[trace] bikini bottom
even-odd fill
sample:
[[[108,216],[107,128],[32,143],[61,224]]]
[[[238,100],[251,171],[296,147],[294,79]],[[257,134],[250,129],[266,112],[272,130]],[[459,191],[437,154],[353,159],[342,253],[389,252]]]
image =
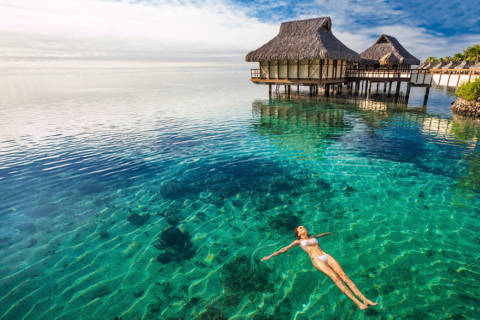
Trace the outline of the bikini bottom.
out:
[[[325,262],[329,261],[328,260],[328,254],[324,254],[322,255],[314,256],[314,258],[319,259]]]

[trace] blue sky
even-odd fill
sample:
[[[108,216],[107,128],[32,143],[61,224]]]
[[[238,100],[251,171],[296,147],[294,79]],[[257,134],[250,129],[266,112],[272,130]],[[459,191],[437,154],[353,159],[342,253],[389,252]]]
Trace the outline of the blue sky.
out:
[[[258,7],[252,11],[252,15],[264,21],[281,21],[285,19],[294,19],[298,16],[305,15],[317,16],[326,15],[342,15],[350,26],[377,26],[393,24],[408,24],[427,29],[433,32],[449,36],[480,33],[480,2],[471,0],[461,1],[454,0],[450,1],[443,0],[437,1],[359,1],[355,0],[347,1],[252,1],[238,0],[233,2],[246,7]],[[347,10],[351,7],[356,10]]]
[[[430,55],[439,56],[452,55],[470,45],[480,42],[480,10],[477,1],[398,1],[375,0],[369,1],[345,0],[328,1],[322,0],[299,1],[273,0],[248,1],[242,0],[205,1],[187,0],[0,0],[0,60],[39,59],[51,59],[56,60],[81,59],[159,61],[166,63],[195,62],[242,63],[246,53],[258,47],[276,35],[281,21],[324,16],[330,16],[332,20],[332,32],[345,44],[358,52],[367,49],[381,33],[393,34],[413,54],[422,60]]]

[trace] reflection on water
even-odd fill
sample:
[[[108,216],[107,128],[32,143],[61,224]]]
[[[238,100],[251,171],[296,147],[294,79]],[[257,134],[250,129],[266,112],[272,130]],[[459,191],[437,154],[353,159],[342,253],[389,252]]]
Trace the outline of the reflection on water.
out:
[[[249,84],[244,73],[207,71],[177,73],[156,70],[139,72],[117,71],[81,73],[4,75],[0,78],[2,96],[0,126],[0,319],[88,318],[93,319],[260,319],[463,318],[474,319],[479,315],[480,240],[477,217],[480,205],[479,124],[448,115],[448,100],[442,92],[431,90],[432,107],[422,108],[422,92],[413,88],[408,105],[385,100],[337,97],[326,100],[300,96],[293,99],[263,100],[265,88]],[[333,231],[333,235],[320,240],[322,248],[337,259],[366,295],[376,299],[381,305],[363,312],[358,311],[327,278],[315,270],[303,252],[296,249],[261,264],[259,258],[293,241],[292,229],[299,224],[305,224],[314,232]],[[22,84],[32,89],[22,95]]]

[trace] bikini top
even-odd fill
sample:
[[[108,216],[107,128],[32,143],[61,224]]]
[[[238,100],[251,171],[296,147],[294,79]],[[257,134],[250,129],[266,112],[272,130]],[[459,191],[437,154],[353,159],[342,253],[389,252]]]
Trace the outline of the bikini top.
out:
[[[318,240],[315,238],[310,238],[312,239],[301,240],[300,243],[301,241],[301,246],[304,247],[311,245],[318,244]]]

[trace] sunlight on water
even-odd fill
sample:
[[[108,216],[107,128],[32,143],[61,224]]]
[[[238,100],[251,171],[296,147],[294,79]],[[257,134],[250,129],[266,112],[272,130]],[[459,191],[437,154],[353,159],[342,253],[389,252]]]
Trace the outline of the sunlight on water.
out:
[[[213,68],[182,69],[178,72],[162,68],[112,69],[61,69],[6,73],[0,76],[0,130],[0,319],[337,319],[380,318],[384,319],[455,318],[476,319],[480,314],[480,228],[477,221],[480,205],[480,154],[477,149],[480,127],[473,121],[450,117],[451,93],[433,88],[427,110],[422,108],[423,88],[413,88],[409,106],[362,99],[268,99],[266,87],[249,84],[248,70],[225,70]],[[260,258],[292,242],[294,226],[305,224],[314,233],[330,231],[334,234],[319,241],[324,250],[336,258],[359,288],[380,305],[361,312],[324,275],[314,269],[306,255],[298,248],[260,264]]]

